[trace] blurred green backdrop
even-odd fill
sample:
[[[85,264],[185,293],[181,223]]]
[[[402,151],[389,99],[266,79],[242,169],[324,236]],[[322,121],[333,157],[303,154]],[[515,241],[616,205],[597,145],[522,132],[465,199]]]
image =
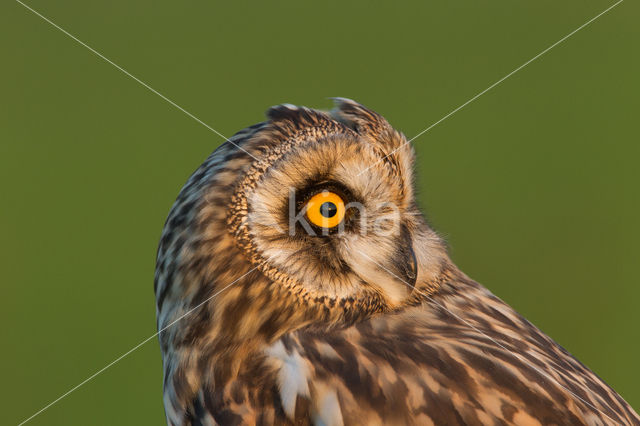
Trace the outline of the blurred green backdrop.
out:
[[[16,2],[6,0],[0,7],[1,102],[0,127],[0,262],[2,294],[0,316],[0,424],[17,424],[156,331],[152,283],[156,245],[166,214],[187,176],[223,140]],[[604,378],[634,406],[640,409],[640,325],[638,263],[640,253],[638,144],[640,12],[638,2],[626,1],[415,141],[420,200],[434,226],[451,242],[453,258],[467,272],[520,311]],[[612,4],[609,0],[405,2],[280,2],[58,1],[30,0],[26,3],[225,135],[261,120],[266,107],[283,102],[329,108],[328,96],[351,97],[378,111],[410,138]],[[31,421],[33,425],[92,424],[163,424],[160,352],[154,339]]]

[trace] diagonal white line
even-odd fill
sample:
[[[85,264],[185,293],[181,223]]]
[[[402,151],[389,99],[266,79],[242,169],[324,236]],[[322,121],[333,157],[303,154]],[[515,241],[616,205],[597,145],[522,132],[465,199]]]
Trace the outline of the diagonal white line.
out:
[[[249,271],[184,314],[157,332],[147,338],[60,396],[20,423],[19,426],[23,425],[28,422],[96,377],[132,353],[170,327],[175,324],[213,298],[226,290],[245,276],[258,268],[254,268]],[[158,96],[196,121],[257,160],[257,158],[230,140],[213,128],[135,76],[65,30],[20,0],[15,0],[20,4],[74,40]],[[620,0],[614,4],[520,66],[446,115],[405,143],[411,142],[466,106],[514,74],[606,13],[624,1]],[[596,410],[597,408],[565,388],[571,394]],[[485,334],[461,318],[457,317],[480,333]],[[489,339],[506,350],[500,343],[485,335]],[[440,304],[434,302],[443,309],[449,311],[452,315],[457,316]],[[532,365],[533,368],[539,370],[541,374],[546,375],[543,371]],[[397,151],[397,149],[385,156],[382,160]],[[395,275],[382,266],[377,264],[391,274]],[[361,174],[374,165],[360,172]],[[364,255],[377,263],[363,252]],[[409,284],[396,277],[409,286]],[[555,380],[549,375],[550,380]]]
[[[238,281],[257,269],[257,267],[250,270],[223,288],[176,319],[126,352],[79,383],[32,415],[21,422],[18,426],[21,426],[28,422],[60,401],[117,363],[172,326],[199,308],[212,299],[226,290]]]
[[[522,362],[540,373],[544,377],[555,383],[570,394],[594,410],[599,412],[615,423],[617,422],[614,420],[603,411],[597,408],[592,404],[570,390],[553,377],[548,373],[528,361],[517,353],[510,350],[500,343],[476,327],[435,300],[425,293],[411,285],[379,263],[360,250],[356,250],[381,268],[399,280],[413,290],[428,298],[428,302],[436,305],[473,329],[509,353],[510,353],[516,357]]]
[[[165,96],[149,85],[97,51],[52,21],[21,1],[22,0],[16,0],[16,2],[20,4],[51,25],[102,59],[116,68],[120,71],[176,108],[208,129],[257,160],[256,157],[229,139],[212,127],[167,97]]]
[[[396,152],[405,145],[413,141],[465,107],[519,71],[545,54],[575,34],[599,18],[624,1],[625,0],[620,0],[615,3],[574,30],[539,53],[524,63],[465,102],[420,132],[416,136],[405,142],[399,147],[395,149],[359,173],[358,176]]]

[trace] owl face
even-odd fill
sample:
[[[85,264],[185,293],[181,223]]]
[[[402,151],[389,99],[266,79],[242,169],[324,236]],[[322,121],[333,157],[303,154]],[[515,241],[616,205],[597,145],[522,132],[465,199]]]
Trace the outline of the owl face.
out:
[[[217,362],[234,348],[234,359],[240,359],[265,342],[272,342],[287,332],[305,326],[343,326],[379,313],[422,301],[439,288],[443,269],[449,265],[443,241],[429,228],[415,205],[412,184],[413,152],[403,135],[393,129],[381,116],[352,101],[340,99],[335,111],[327,112],[283,105],[269,109],[268,120],[240,131],[208,157],[184,185],[167,219],[158,249],[155,279],[156,304],[160,341],[168,377],[180,369],[195,371],[192,363],[205,359],[217,378],[232,374],[238,366]],[[189,375],[196,387],[198,374]],[[181,320],[181,327],[171,326]]]
[[[412,187],[413,153],[404,136],[392,129],[382,117],[351,101],[340,100],[338,109],[330,114],[286,106],[276,107],[269,112],[273,125],[288,128],[285,139],[266,148],[244,173],[234,194],[229,220],[239,244],[258,268],[276,283],[312,296],[336,299],[376,297],[387,307],[397,306],[409,297],[420,275],[420,264],[427,259],[416,258],[414,246],[425,242],[427,228],[415,205]]]

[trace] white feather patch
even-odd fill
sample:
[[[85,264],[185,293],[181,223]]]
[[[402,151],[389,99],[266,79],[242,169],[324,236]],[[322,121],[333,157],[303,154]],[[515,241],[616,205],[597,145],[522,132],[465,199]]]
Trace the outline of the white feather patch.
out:
[[[293,420],[295,413],[296,400],[298,395],[303,397],[310,398],[309,385],[308,383],[310,376],[309,368],[304,360],[297,351],[294,350],[289,354],[280,340],[273,345],[266,349],[266,353],[276,365],[278,369],[278,383],[282,405],[286,414]]]

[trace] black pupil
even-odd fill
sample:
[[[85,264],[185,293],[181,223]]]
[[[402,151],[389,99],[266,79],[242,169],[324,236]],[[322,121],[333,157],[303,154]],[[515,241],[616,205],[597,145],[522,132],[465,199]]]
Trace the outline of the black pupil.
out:
[[[320,207],[320,212],[324,217],[329,218],[334,217],[337,213],[337,207],[334,203],[330,202],[324,202]]]

